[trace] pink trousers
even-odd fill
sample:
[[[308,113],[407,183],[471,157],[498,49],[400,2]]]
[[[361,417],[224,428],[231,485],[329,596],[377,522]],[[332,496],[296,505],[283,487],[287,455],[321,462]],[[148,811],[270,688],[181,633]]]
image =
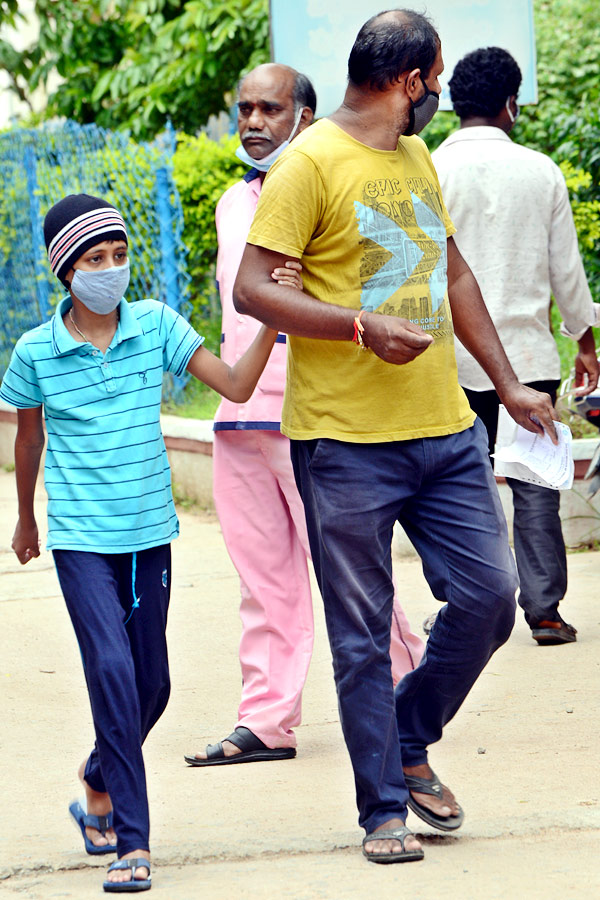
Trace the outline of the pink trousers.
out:
[[[288,438],[275,431],[215,431],[213,453],[213,490],[215,504],[227,549],[240,577],[241,591],[240,615],[242,626],[239,654],[242,673],[242,694],[237,723],[249,729],[269,747],[295,747],[296,739],[293,728],[301,722],[301,697],[312,653],[314,632],[312,602],[307,561],[309,550],[303,506],[295,484],[290,458]],[[408,622],[395,596],[392,618],[390,653],[394,683],[417,666],[423,652],[423,643],[410,629]]]

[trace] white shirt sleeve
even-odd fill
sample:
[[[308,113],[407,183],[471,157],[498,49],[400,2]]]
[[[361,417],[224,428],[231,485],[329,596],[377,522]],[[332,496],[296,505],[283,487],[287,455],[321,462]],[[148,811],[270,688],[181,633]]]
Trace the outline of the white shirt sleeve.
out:
[[[554,206],[549,236],[549,272],[551,289],[562,317],[561,333],[577,341],[590,326],[595,326],[599,322],[600,305],[593,302],[579,251],[577,235],[575,227],[566,184],[560,170],[555,166],[556,184]]]

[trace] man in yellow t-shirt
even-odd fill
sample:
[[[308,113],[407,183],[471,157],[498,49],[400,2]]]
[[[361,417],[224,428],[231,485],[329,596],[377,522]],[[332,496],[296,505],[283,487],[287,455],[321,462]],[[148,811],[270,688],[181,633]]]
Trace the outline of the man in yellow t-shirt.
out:
[[[428,19],[410,10],[395,10],[374,17],[361,28],[349,58],[349,85],[342,106],[329,118],[310,127],[282,155],[267,175],[234,290],[235,308],[289,334],[288,375],[281,430],[290,438],[295,475],[305,507],[313,562],[323,596],[342,725],[354,771],[364,854],[374,862],[401,862],[423,858],[421,845],[405,826],[407,807],[433,826],[449,832],[461,826],[464,814],[451,792],[437,778],[427,762],[427,746],[438,740],[493,652],[508,638],[514,619],[517,579],[503,516],[487,454],[486,431],[473,414],[458,383],[453,347],[453,332],[486,369],[510,414],[529,430],[554,436],[551,399],[519,384],[502,349],[471,272],[457,250],[435,171],[425,145],[416,135],[437,110],[442,59],[439,37]],[[402,680],[394,698],[388,651],[393,594],[391,540],[395,520],[400,521],[422,558],[424,571],[435,597],[447,604],[437,617],[422,664]],[[304,287],[303,293],[273,283],[269,274],[291,257],[302,260]]]

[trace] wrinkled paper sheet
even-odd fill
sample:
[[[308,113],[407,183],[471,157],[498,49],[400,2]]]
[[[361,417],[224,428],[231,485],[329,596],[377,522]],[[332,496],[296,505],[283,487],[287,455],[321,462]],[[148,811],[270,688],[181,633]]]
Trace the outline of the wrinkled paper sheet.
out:
[[[573,486],[574,466],[572,455],[572,437],[569,427],[559,422],[554,422],[559,443],[555,446],[546,433],[542,436],[528,431],[515,422],[501,404],[499,408],[498,429],[494,458],[494,473],[498,476],[509,477],[557,490],[568,490]]]

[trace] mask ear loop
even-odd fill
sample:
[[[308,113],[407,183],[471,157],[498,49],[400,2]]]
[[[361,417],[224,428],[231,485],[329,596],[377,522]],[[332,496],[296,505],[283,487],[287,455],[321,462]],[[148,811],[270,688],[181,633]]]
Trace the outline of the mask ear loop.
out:
[[[506,110],[513,125],[515,124],[517,116],[518,116],[518,105],[517,108],[517,115],[513,115],[513,114],[509,107],[511,97],[509,96],[506,101],[505,106]]]
[[[287,140],[288,144],[291,141],[297,129],[301,119],[303,111],[305,106],[300,107],[296,116],[292,130]]]

